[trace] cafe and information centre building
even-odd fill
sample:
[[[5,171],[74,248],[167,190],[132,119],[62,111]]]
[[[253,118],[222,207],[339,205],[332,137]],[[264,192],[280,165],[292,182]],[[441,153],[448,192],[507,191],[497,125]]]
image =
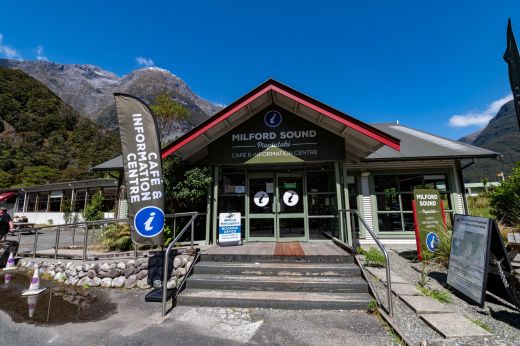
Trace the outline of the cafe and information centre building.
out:
[[[173,155],[198,165],[209,167],[213,178],[213,186],[208,190],[207,210],[199,211],[206,214],[205,230],[198,235],[209,244],[218,241],[219,213],[241,213],[241,236],[244,241],[318,241],[336,237],[346,242],[357,245],[370,244],[373,240],[356,219],[338,216],[338,209],[356,209],[384,243],[415,243],[412,206],[413,190],[417,188],[434,188],[440,191],[448,221],[456,213],[464,213],[466,209],[462,176],[462,170],[476,159],[500,157],[497,153],[420,131],[395,123],[367,124],[274,80],[270,79],[163,148],[162,157]]]

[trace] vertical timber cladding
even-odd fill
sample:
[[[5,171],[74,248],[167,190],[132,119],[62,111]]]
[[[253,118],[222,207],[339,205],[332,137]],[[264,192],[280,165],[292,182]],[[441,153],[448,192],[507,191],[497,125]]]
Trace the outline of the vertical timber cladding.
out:
[[[209,147],[209,163],[218,165],[223,164],[259,164],[282,163],[299,163],[313,161],[328,161],[345,159],[345,146],[343,138],[324,129],[290,112],[278,107],[272,106],[261,111],[254,116],[215,141]]]

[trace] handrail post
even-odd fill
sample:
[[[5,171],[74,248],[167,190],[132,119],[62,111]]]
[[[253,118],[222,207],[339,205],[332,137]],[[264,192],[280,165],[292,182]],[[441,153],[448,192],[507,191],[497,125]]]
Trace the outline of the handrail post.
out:
[[[137,259],[138,255],[138,245],[134,243],[134,258]]]
[[[338,211],[339,213],[346,212],[351,213],[356,215],[359,220],[370,234],[376,243],[376,244],[382,251],[385,258],[386,270],[387,291],[388,303],[388,308],[389,316],[393,319],[393,305],[392,296],[391,281],[390,264],[388,252],[376,236],[372,230],[361,215],[360,215],[358,211],[354,209],[339,209]]]
[[[163,269],[164,269],[163,277],[162,292],[163,293],[162,298],[162,316],[164,317],[166,314],[166,307],[167,291],[168,271],[169,270],[168,266],[169,254],[169,250],[171,247],[171,243],[170,245],[166,250],[164,257]]]
[[[72,242],[72,246],[75,246],[75,239],[76,227],[71,228],[73,229]]]
[[[60,237],[60,228],[58,227],[56,232],[55,247],[55,253],[54,258],[57,259],[58,253],[58,249]]]
[[[194,220],[196,219],[192,219],[191,222],[191,250],[195,249],[194,248]]]
[[[85,224],[84,242],[83,253],[83,261],[86,261],[87,255],[87,251],[88,233],[88,226],[89,225]]]
[[[38,239],[38,228],[37,230],[36,228],[35,233],[33,248],[33,258],[37,257],[36,256],[37,247]]]

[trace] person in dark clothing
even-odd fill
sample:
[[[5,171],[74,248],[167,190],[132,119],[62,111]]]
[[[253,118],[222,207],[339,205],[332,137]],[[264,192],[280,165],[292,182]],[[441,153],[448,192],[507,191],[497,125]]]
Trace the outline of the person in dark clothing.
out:
[[[14,224],[10,216],[7,212],[7,208],[0,208],[0,241],[5,239],[9,231],[13,231],[14,227]]]

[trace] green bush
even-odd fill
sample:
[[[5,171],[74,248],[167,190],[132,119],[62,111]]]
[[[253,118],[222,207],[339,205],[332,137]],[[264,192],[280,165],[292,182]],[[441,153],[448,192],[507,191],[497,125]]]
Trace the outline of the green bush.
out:
[[[491,214],[507,226],[518,227],[520,224],[520,163],[518,163],[512,174],[490,193],[490,198]]]
[[[431,254],[430,259],[436,263],[446,268],[448,267],[451,250],[451,245],[452,233],[451,229],[446,231],[442,231],[437,232],[438,237],[439,241],[435,249],[435,252]]]
[[[93,195],[91,200],[86,206],[82,214],[85,221],[91,221],[100,220],[104,219],[104,213],[103,208],[104,198],[100,190]]]
[[[133,244],[131,240],[130,233],[130,228],[128,224],[120,223],[116,224],[111,224],[105,227],[100,237],[101,244],[106,250],[111,251],[128,251],[132,249]]]

